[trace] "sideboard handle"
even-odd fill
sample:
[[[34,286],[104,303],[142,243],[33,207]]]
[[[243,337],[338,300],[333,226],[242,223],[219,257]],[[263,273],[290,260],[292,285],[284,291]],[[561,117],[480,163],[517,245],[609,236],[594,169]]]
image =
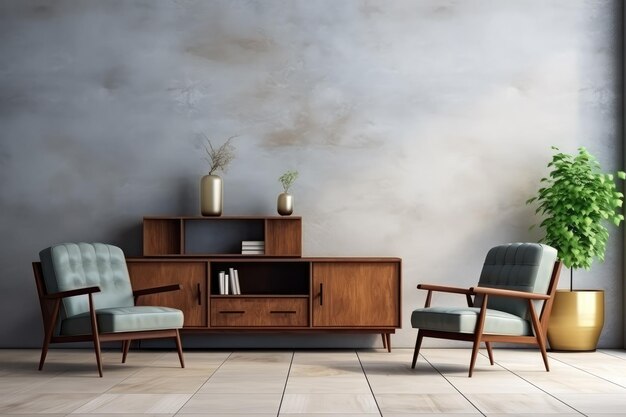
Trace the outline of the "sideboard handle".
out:
[[[296,311],[294,310],[273,310],[269,312],[272,314],[296,314]]]
[[[320,283],[320,306],[324,305],[323,304],[323,283]]]
[[[242,310],[231,310],[229,311],[219,311],[220,314],[243,314],[246,312]]]
[[[198,305],[202,305],[202,296],[201,287],[199,283],[197,285],[197,301]]]

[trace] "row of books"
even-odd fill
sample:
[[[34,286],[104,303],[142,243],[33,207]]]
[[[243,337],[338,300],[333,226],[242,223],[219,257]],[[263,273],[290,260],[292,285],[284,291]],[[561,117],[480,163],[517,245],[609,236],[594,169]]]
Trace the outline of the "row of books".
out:
[[[233,268],[229,268],[228,274],[224,271],[219,272],[219,289],[220,295],[226,295],[230,294],[235,295],[240,295],[241,291],[239,283],[239,278],[237,270]]]
[[[265,245],[264,241],[242,241],[242,254],[247,255],[263,255],[265,252]]]

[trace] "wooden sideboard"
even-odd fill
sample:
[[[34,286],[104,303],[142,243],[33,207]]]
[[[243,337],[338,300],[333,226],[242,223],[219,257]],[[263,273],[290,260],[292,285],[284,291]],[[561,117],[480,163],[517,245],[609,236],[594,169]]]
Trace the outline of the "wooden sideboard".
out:
[[[181,309],[185,314],[184,332],[261,332],[265,331],[296,332],[348,332],[381,333],[385,348],[391,349],[390,336],[401,324],[401,259],[386,257],[301,257],[301,217],[234,217],[145,217],[143,225],[143,257],[126,259],[134,290],[177,282],[182,285],[182,291],[145,296],[139,302],[146,305],[162,305]],[[237,268],[242,295],[221,295],[219,289],[219,272]],[[266,250],[264,254],[241,255],[242,240],[264,241]]]

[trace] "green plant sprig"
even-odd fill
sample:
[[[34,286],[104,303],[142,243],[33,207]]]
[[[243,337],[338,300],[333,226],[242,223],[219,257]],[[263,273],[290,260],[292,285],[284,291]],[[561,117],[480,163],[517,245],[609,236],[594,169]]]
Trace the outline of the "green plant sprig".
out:
[[[234,152],[236,148],[232,145],[231,141],[236,137],[232,136],[225,141],[221,146],[216,149],[212,144],[211,140],[207,136],[203,134],[205,141],[204,147],[207,155],[205,158],[209,165],[209,176],[219,171],[226,172],[229,165],[235,157]]]
[[[297,178],[299,174],[298,171],[294,170],[288,170],[282,175],[278,178],[278,180],[282,185],[285,193],[288,193],[289,189],[293,184]]]
[[[606,226],[607,222],[617,226],[625,219],[618,209],[623,205],[623,194],[617,190],[614,175],[602,173],[599,162],[583,147],[578,148],[578,155],[571,155],[560,152],[558,148],[552,147],[556,152],[548,165],[552,170],[547,178],[540,179],[544,186],[539,189],[537,196],[529,199],[526,204],[539,203],[535,213],[540,213],[545,217],[539,226],[545,230],[545,235],[540,241],[557,249],[559,258],[565,266],[572,269],[590,269],[595,257],[603,262],[609,233]],[[626,176],[625,172],[619,171],[616,176],[623,180]]]

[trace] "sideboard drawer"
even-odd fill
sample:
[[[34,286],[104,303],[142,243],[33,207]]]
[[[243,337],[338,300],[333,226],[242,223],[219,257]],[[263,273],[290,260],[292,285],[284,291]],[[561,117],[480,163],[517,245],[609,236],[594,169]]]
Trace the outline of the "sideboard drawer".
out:
[[[303,327],[308,326],[308,298],[256,298],[252,297],[238,298],[229,298],[211,298],[211,317],[210,322],[212,327],[273,327],[292,326]]]

